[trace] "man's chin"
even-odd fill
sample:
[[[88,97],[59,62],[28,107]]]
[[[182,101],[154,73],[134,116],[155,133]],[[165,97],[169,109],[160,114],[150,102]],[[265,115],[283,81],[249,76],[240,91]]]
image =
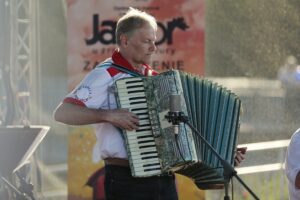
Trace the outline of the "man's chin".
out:
[[[145,59],[144,62],[144,64],[150,65],[152,60],[153,59]]]

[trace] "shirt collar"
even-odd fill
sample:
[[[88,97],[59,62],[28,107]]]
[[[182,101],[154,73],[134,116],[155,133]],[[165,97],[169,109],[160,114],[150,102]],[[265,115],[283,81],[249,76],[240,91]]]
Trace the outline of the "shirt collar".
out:
[[[140,74],[142,72],[140,72],[133,67],[121,54],[117,49],[113,52],[112,57],[112,61],[116,64],[121,66],[131,71],[132,71],[136,72]],[[149,65],[143,64],[143,68],[144,68],[142,73],[143,75],[147,75],[148,72],[151,67]]]

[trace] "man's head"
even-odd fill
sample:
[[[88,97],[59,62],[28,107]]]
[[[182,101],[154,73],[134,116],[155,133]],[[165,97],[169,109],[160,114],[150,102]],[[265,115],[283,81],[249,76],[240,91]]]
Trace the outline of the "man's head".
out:
[[[145,25],[150,24],[148,25],[152,26],[155,31],[157,30],[157,26],[156,19],[152,16],[146,13],[130,7],[127,13],[120,18],[117,23],[116,32],[116,41],[119,46],[120,44],[120,36],[123,34],[127,35],[129,38],[135,30],[139,29]]]
[[[128,12],[118,20],[116,30],[116,40],[119,47],[121,53],[133,66],[137,66],[141,64],[150,64],[151,56],[156,49],[155,44],[156,37],[157,25],[156,21],[154,17],[144,12],[131,8],[130,8]]]

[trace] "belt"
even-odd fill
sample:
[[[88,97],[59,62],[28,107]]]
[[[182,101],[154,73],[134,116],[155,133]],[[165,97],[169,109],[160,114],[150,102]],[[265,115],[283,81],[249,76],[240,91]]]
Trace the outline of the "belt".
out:
[[[105,160],[104,158],[105,165],[113,165],[125,167],[129,167],[129,161],[125,159],[117,158],[106,158]]]

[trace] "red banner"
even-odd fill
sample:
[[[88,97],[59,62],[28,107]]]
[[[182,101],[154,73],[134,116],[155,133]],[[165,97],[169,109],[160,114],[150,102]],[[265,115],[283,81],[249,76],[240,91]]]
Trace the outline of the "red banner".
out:
[[[116,20],[127,11],[129,6],[141,9],[155,16],[158,22],[157,47],[151,66],[160,71],[175,69],[183,70],[197,74],[203,75],[204,67],[204,0],[167,0],[163,1],[155,0],[137,0],[132,3],[132,1],[126,1],[112,0],[108,1],[92,0],[88,1],[80,0],[68,0],[68,16],[67,20],[68,26],[68,76],[69,80],[68,84],[69,90],[73,89],[76,84],[84,77],[86,73],[95,67],[98,63],[111,56],[112,51],[116,48],[115,39]]]

